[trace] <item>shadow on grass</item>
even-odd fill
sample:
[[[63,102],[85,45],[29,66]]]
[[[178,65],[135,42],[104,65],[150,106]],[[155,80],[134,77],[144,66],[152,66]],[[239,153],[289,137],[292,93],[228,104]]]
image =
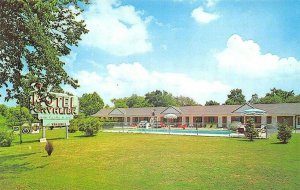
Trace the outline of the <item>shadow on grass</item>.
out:
[[[82,138],[87,138],[97,136],[95,135],[90,136],[82,135],[78,135],[73,137]]]
[[[248,140],[250,139],[245,138],[243,139],[238,139],[237,141],[251,142],[260,141],[265,140],[269,140],[266,138],[254,138],[253,141]]]
[[[54,138],[47,138],[47,140],[61,140],[66,138],[64,137],[58,137]]]
[[[1,165],[0,166],[0,170],[2,174],[9,173],[18,173],[33,170],[31,163],[27,162],[21,162],[27,157],[35,154],[37,153],[22,153],[24,154],[19,154],[2,156],[0,157],[0,161]]]
[[[289,143],[278,142],[274,142],[270,144],[281,144],[284,145]]]
[[[248,139],[240,139],[236,141],[250,142],[255,142],[255,140],[251,141]]]
[[[26,141],[21,142],[25,144],[28,143],[39,142],[39,140],[29,140],[27,141]],[[18,144],[20,143],[15,143]]]
[[[23,139],[22,144],[32,143],[36,142],[40,142],[39,139],[34,139],[36,140],[24,140]],[[57,140],[66,139],[63,137],[57,137],[53,138],[45,138],[48,140]],[[19,142],[15,142],[12,144],[16,145],[21,144]]]

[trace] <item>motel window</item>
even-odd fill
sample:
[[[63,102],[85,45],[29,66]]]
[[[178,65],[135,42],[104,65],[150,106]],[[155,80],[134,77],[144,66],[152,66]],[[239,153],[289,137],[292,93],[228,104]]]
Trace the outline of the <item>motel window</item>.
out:
[[[202,121],[202,117],[194,117],[194,121],[197,123],[203,122]]]
[[[271,124],[272,122],[272,116],[267,116],[267,124]]]
[[[298,117],[297,120],[297,125],[300,125],[300,117]]]
[[[261,123],[261,117],[260,116],[256,116],[255,118],[254,116],[255,123]]]
[[[210,123],[214,123],[215,122],[215,118],[213,117],[208,117],[208,122]]]
[[[182,117],[178,117],[177,120],[177,122],[182,122]]]
[[[234,121],[243,122],[243,117],[239,116],[233,116],[231,119],[231,121]]]

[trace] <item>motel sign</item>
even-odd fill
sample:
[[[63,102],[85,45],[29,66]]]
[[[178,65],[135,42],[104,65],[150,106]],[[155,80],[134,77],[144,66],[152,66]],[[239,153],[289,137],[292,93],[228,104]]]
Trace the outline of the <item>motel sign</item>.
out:
[[[70,124],[69,120],[73,119],[74,115],[77,115],[79,111],[79,102],[78,97],[74,96],[70,96],[66,94],[60,93],[50,93],[50,96],[46,96],[42,97],[40,96],[36,93],[34,93],[30,98],[31,113],[33,114],[37,114],[38,115],[38,119],[42,120],[43,128],[43,137],[41,141],[45,142],[45,131],[44,127],[47,126],[66,126],[66,138],[68,138],[68,127]]]

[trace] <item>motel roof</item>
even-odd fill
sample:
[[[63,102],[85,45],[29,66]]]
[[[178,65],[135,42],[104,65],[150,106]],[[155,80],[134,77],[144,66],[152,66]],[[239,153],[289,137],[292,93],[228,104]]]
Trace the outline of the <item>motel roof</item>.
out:
[[[260,109],[266,111],[266,115],[300,115],[300,103],[284,103],[280,104],[255,104],[249,105],[251,104],[237,105],[225,105],[203,106],[190,106],[176,107],[172,106],[168,107],[155,107],[133,108],[116,108],[102,109],[92,116],[101,117],[151,117],[154,110],[156,116],[162,116],[168,113],[172,113],[177,115],[188,116],[200,116],[231,115],[241,115],[242,111],[246,109],[253,108]]]

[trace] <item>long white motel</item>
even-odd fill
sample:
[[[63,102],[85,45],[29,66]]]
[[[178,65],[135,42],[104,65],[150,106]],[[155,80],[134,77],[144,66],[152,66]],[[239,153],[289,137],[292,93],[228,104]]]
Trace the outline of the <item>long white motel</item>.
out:
[[[185,124],[190,127],[201,127],[213,124],[220,128],[227,128],[232,122],[237,121],[245,123],[248,117],[254,117],[256,125],[270,125],[275,126],[279,123],[287,121],[289,125],[295,128],[300,128],[300,103],[284,103],[280,104],[260,104],[228,105],[202,106],[192,106],[176,107],[172,106],[168,107],[156,107],[134,108],[126,108],[102,109],[92,116],[103,118],[113,119],[114,121],[123,122],[127,125],[133,126],[143,120],[150,121],[151,118],[155,118],[156,121],[161,123],[165,122],[181,124]],[[251,116],[243,114],[244,110],[251,109],[261,109],[265,112],[263,115]],[[178,119],[166,119],[163,117],[167,114],[175,114]]]

